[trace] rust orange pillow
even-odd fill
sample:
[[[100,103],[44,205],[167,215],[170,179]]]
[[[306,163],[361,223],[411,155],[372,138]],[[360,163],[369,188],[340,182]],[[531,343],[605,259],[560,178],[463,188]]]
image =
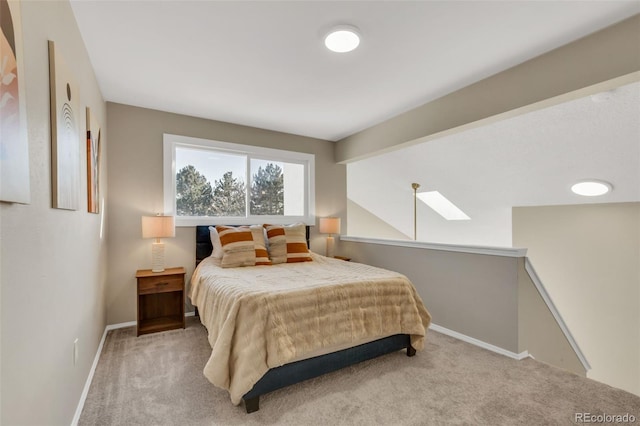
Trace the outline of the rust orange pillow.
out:
[[[249,228],[251,231],[253,238],[256,257],[256,265],[270,265],[273,263],[269,257],[266,245],[264,234],[264,230],[262,226],[258,225],[251,225]]]
[[[256,250],[252,232],[247,226],[243,229],[234,227],[218,225],[216,229],[218,233],[222,247],[223,254],[221,262],[221,266],[225,268],[231,267],[252,266],[256,264]]]
[[[290,225],[272,225],[264,224],[266,231],[269,245],[268,248],[269,256],[273,264],[284,263],[292,263],[310,261],[312,260],[307,246],[306,235],[306,226],[302,223]]]
[[[223,254],[221,265],[223,267],[232,267],[262,265],[271,265],[272,263],[268,255],[262,226],[258,225],[233,227],[231,226],[216,226],[216,230],[220,236]],[[253,263],[249,252],[251,248],[254,250]],[[224,254],[228,255],[227,256],[226,262]]]

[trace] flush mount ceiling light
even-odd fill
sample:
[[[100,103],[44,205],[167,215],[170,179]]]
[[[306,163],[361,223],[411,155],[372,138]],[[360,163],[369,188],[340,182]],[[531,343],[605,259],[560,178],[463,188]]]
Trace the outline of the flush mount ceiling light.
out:
[[[344,53],[352,51],[357,48],[360,42],[360,37],[358,31],[355,27],[343,25],[344,26],[335,27],[329,31],[329,32],[325,37],[325,46],[331,51],[339,53]]]
[[[612,190],[612,185],[607,182],[594,180],[585,180],[587,181],[582,181],[575,184],[571,187],[572,192],[579,195],[584,196],[600,196],[606,194]]]
[[[422,201],[447,220],[470,220],[470,217],[467,215],[449,200],[437,191],[432,191],[417,193],[416,197]]]

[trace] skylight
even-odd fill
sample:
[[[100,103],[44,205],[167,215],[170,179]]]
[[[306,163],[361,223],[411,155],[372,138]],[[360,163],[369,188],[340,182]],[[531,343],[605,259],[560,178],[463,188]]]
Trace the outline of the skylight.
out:
[[[437,191],[431,191],[427,192],[416,193],[417,198],[423,202],[428,206],[447,220],[470,220],[470,217],[467,215],[449,200]]]

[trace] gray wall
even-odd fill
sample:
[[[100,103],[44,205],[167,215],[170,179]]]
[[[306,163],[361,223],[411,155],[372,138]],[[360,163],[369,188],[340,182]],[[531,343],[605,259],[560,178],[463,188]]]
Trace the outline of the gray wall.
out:
[[[355,261],[397,271],[404,274],[412,281],[431,315],[433,323],[513,352],[518,352],[518,283],[517,258],[476,254],[450,252],[416,248],[343,241],[337,254],[349,256]]]
[[[356,261],[401,272],[411,279],[432,316],[432,323],[515,353],[527,351],[538,360],[584,376],[585,369],[524,268],[524,258],[520,258],[442,251],[422,248],[402,247],[361,242],[343,242],[341,254],[347,255]]]
[[[110,195],[107,204],[110,220],[108,235],[109,243],[108,323],[113,324],[136,320],[135,273],[137,269],[149,269],[151,264],[150,240],[141,239],[141,216],[163,211],[163,174],[162,159],[163,133],[173,134],[315,154],[316,186],[316,212],[318,216],[340,216],[346,222],[346,166],[334,163],[334,143],[326,141],[158,111],[112,103],[108,103],[108,126],[110,137],[109,149],[110,165],[108,176]],[[195,260],[195,228],[191,227],[176,228],[176,238],[164,240],[166,247],[166,265],[187,267],[187,280],[193,271]],[[312,230],[311,248],[324,254],[324,239]]]
[[[0,204],[1,360],[1,423],[7,425],[50,425],[71,423],[105,326],[106,240],[100,236],[101,215],[87,213],[86,178],[85,120],[84,109],[88,105],[103,128],[102,143],[106,144],[106,108],[69,4],[65,1],[21,1],[25,61],[31,191],[31,205]],[[80,207],[78,211],[51,209],[51,199],[48,40],[53,40],[74,75],[80,90],[80,120],[81,184],[79,189]],[[102,150],[102,196],[106,196],[106,150]],[[73,340],[79,338],[79,360],[73,365]]]

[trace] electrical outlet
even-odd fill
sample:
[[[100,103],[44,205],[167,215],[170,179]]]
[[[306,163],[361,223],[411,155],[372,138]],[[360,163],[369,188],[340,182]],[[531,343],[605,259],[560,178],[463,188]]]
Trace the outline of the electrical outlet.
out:
[[[76,338],[73,343],[73,363],[75,366],[77,362],[79,357],[79,353],[78,338]]]

